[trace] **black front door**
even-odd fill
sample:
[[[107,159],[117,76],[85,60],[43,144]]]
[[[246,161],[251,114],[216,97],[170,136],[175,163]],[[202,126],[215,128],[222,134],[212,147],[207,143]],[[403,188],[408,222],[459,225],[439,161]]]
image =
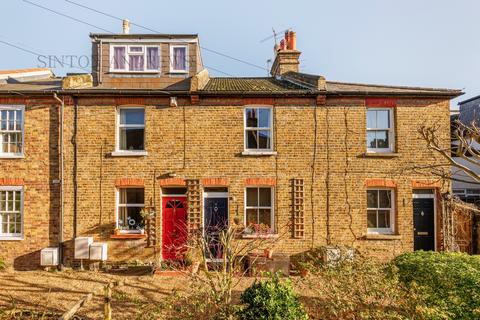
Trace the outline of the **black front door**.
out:
[[[209,249],[210,259],[221,259],[223,254],[222,247],[220,241],[220,233],[228,227],[228,197],[207,197],[204,201],[204,225],[205,235]]]
[[[435,251],[435,242],[434,219],[434,198],[413,198],[414,224],[414,250]]]

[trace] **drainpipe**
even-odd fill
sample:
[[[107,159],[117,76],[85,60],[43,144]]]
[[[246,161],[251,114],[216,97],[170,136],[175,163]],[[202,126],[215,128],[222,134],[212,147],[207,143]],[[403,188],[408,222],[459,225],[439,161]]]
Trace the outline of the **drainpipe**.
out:
[[[59,98],[56,93],[53,93],[53,97],[60,103],[60,142],[59,169],[60,191],[60,210],[59,233],[58,239],[59,245],[59,267],[62,268],[63,266],[63,250],[64,234],[63,236],[64,228],[64,100]]]
[[[74,109],[74,124],[72,141],[73,147],[73,195],[74,199],[73,200],[74,204],[73,213],[73,238],[75,239],[77,236],[77,228],[78,198],[78,185],[77,180],[78,168],[78,161],[77,154],[78,150],[77,145],[78,118],[78,97],[74,95],[73,99]]]

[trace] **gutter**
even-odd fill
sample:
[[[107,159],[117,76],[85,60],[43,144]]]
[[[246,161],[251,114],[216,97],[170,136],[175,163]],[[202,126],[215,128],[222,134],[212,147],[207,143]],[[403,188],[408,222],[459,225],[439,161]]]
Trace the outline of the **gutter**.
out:
[[[60,133],[59,137],[60,141],[59,169],[60,191],[60,214],[58,242],[59,248],[59,267],[63,269],[63,258],[64,228],[64,100],[59,98],[57,94],[54,91],[53,96],[61,105],[60,110]]]

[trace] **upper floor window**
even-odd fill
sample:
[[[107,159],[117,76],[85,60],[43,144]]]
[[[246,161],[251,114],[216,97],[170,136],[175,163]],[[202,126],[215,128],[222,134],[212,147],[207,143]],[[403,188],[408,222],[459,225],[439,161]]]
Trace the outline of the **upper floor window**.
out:
[[[23,120],[24,106],[0,106],[0,157],[4,156],[8,157],[11,156],[23,156],[23,130],[24,124]]]
[[[130,72],[159,72],[160,66],[160,57],[159,46],[131,45],[115,45],[111,47],[111,71]]]
[[[171,63],[170,68],[170,72],[175,73],[184,73],[188,72],[188,62],[187,60],[188,54],[187,46],[183,45],[174,45],[170,46],[170,59]]]
[[[118,189],[117,216],[117,227],[121,233],[141,233],[144,229],[144,220],[141,212],[144,207],[144,188],[122,188]]]
[[[22,187],[2,187],[0,189],[0,239],[21,238],[23,233],[22,230],[23,226],[22,222],[23,218],[23,194]]]
[[[118,135],[117,148],[118,151],[144,151],[145,129],[145,112],[144,108],[125,108],[123,107],[118,109],[118,120],[117,137]]]
[[[369,189],[367,192],[367,231],[370,233],[393,233],[394,229],[394,208],[393,189]]]
[[[245,108],[245,149],[255,151],[272,150],[272,109],[265,107]]]
[[[394,142],[393,119],[393,109],[368,108],[367,111],[367,152],[394,152]]]

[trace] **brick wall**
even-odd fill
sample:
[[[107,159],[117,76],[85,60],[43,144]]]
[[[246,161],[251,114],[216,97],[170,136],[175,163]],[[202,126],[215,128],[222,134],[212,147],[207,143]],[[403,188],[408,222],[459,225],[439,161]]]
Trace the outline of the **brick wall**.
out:
[[[4,259],[8,265],[20,270],[38,266],[40,262],[40,250],[45,247],[58,245],[59,184],[53,184],[53,180],[59,179],[58,172],[58,109],[54,102],[50,102],[46,99],[24,99],[0,98],[0,104],[25,104],[24,144],[24,158],[16,159],[0,159],[0,185],[6,186],[21,185],[24,189],[24,201],[23,240],[0,240],[0,258]]]
[[[246,180],[275,182],[275,225],[282,236],[275,249],[293,254],[308,250],[313,245],[325,245],[329,236],[332,244],[351,245],[385,260],[398,253],[413,250],[412,203],[412,181],[432,178],[402,170],[415,163],[421,165],[439,161],[438,157],[427,150],[417,131],[421,125],[440,124],[446,147],[449,142],[449,104],[448,100],[399,99],[395,108],[396,138],[396,151],[398,155],[394,157],[365,157],[366,133],[365,101],[360,98],[327,98],[326,105],[314,108],[315,99],[272,99],[274,106],[274,136],[276,156],[243,156],[243,98],[226,99],[201,97],[198,106],[191,106],[187,99],[179,99],[179,107],[168,107],[165,99],[146,98],[146,149],[149,155],[141,157],[111,157],[115,147],[115,122],[116,106],[108,99],[80,99],[78,111],[78,207],[77,235],[93,235],[96,240],[108,241],[110,260],[138,260],[152,261],[160,257],[160,248],[147,247],[145,239],[126,240],[112,239],[115,223],[115,184],[118,179],[140,179],[144,181],[146,206],[155,207],[159,220],[161,215],[161,184],[157,178],[174,172],[177,179],[198,179],[204,182],[220,181],[228,186],[231,197],[229,205],[231,224],[236,216],[243,222],[244,191]],[[369,179],[393,182],[396,190],[396,236],[389,239],[366,239],[366,182]],[[287,227],[292,217],[291,181],[295,178],[305,180],[305,235],[303,239],[293,239]],[[66,225],[65,232],[66,240],[73,237],[73,184],[71,174],[67,174]],[[66,118],[68,122],[67,134],[69,142],[73,131],[73,107],[68,105]],[[66,173],[72,173],[72,146],[68,145]],[[317,128],[315,171],[312,177],[315,121]]]

